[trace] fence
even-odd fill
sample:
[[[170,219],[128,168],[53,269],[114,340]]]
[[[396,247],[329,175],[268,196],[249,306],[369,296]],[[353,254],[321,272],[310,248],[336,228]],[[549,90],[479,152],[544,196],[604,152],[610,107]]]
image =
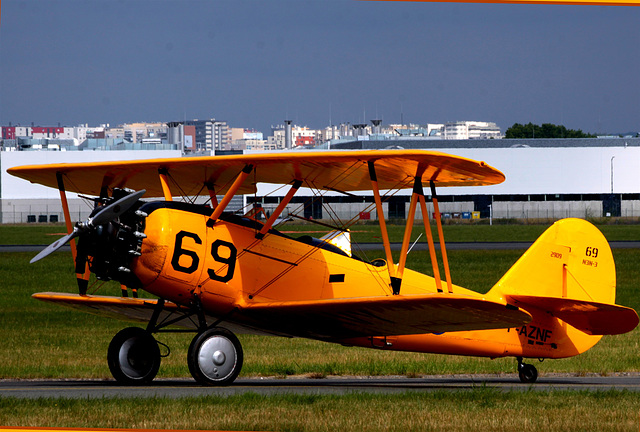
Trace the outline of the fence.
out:
[[[6,224],[12,224],[31,223],[35,224],[50,223],[64,223],[65,220],[63,212],[41,212],[19,211],[6,211],[1,213],[1,223]],[[80,220],[86,220],[89,216],[90,210],[86,211],[71,212],[71,218],[74,223]]]
[[[551,207],[548,203],[537,206],[529,204],[524,209],[522,203],[514,203],[495,205],[491,215],[495,219],[551,219],[555,220],[565,218],[597,218],[610,216],[603,211],[602,204],[596,205],[587,205],[583,202],[577,201],[566,205]],[[51,210],[44,208],[40,211],[32,210],[21,210],[5,206],[0,214],[0,222],[5,224],[24,223],[40,224],[45,223],[65,223],[64,215],[60,208],[51,206]],[[377,213],[372,206],[365,204],[337,204],[330,204],[331,211],[325,206],[322,210],[322,219],[329,219],[336,218],[346,221],[355,218],[363,218],[361,214],[367,214],[364,219],[377,220]],[[474,212],[473,203],[451,205],[443,202],[440,207],[441,212],[445,218],[466,218],[465,215]],[[620,216],[628,218],[640,217],[640,201],[623,202]],[[79,207],[71,210],[71,216],[72,222],[87,220],[92,209]],[[290,213],[303,215],[303,205],[292,204],[283,213],[283,217]],[[271,214],[275,209],[276,205],[264,205],[265,215]],[[383,208],[388,219],[389,213],[386,203]],[[419,208],[415,215],[418,220],[422,217]],[[433,209],[429,203],[428,210],[431,218]],[[482,216],[486,218],[489,215],[485,211]]]
[[[556,220],[566,218],[580,218],[585,219],[606,217],[611,216],[611,214],[607,215],[601,210],[597,212],[586,210],[548,209],[541,210],[531,210],[521,211],[513,210],[493,211],[493,219],[521,219],[525,220],[530,219],[551,219]],[[640,209],[623,209],[620,216],[629,218],[636,217],[640,217]]]

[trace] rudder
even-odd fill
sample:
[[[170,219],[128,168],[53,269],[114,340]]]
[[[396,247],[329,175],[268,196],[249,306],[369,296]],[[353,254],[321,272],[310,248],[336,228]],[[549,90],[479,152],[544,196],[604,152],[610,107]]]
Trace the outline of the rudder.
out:
[[[638,323],[638,316],[633,309],[615,305],[616,275],[612,252],[604,235],[592,223],[579,219],[562,219],[547,229],[491,290],[489,295],[497,295],[514,305],[529,311],[533,308],[549,313],[590,335],[619,334],[632,330]]]

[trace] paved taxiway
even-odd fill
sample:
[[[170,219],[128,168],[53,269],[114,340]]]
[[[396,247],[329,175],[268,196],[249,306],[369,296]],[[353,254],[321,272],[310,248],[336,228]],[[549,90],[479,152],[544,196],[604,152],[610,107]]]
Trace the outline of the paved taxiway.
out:
[[[249,378],[236,380],[233,385],[226,387],[200,387],[192,379],[158,379],[149,385],[136,387],[122,386],[113,381],[81,380],[0,380],[0,397],[33,398],[57,397],[79,399],[113,397],[166,397],[173,398],[211,396],[227,396],[251,393],[263,395],[286,394],[315,394],[380,393],[425,392],[440,390],[459,391],[488,387],[504,391],[536,391],[569,390],[574,391],[595,390],[604,391],[612,389],[634,391],[640,391],[640,373],[631,373],[611,376],[576,376],[552,374],[540,377],[536,384],[521,384],[515,374],[495,376],[487,375],[459,375],[417,378],[395,377],[333,377],[322,379],[298,378],[277,379],[271,378]]]
[[[524,250],[529,248],[533,242],[447,242],[445,247],[449,250]],[[48,245],[0,245],[0,252],[39,252]],[[640,248],[640,241],[613,241],[609,243],[612,249],[619,249]],[[382,250],[384,246],[380,243],[360,243],[354,246],[354,250]],[[427,250],[427,243],[423,241],[415,244],[414,250]],[[391,242],[391,250],[400,250],[402,245],[400,242]],[[64,246],[58,251],[70,251],[70,246]],[[436,249],[440,249],[440,245],[437,241],[434,245]]]

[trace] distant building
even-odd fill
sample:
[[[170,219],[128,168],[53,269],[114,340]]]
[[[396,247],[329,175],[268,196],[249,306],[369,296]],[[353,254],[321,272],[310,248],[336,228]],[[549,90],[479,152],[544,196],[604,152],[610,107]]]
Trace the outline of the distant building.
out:
[[[35,139],[52,138],[65,139],[69,139],[73,138],[73,134],[72,129],[68,128],[65,134],[65,127],[31,127],[31,137]]]
[[[2,140],[16,140],[15,145],[22,143],[29,148],[54,148],[56,144],[61,148],[66,147],[79,146],[88,139],[105,139],[124,140],[126,135],[129,141],[142,143],[144,139],[166,139],[166,126],[158,126],[162,124],[138,124],[126,125],[126,134],[125,127],[119,127],[111,128],[107,123],[92,128],[85,123],[74,127],[62,126],[6,126],[2,127]],[[40,143],[28,140],[41,140]],[[60,139],[66,142],[59,143]]]
[[[124,139],[125,134],[124,129],[123,127],[109,127],[104,129],[104,136],[105,138],[118,139]]]
[[[29,127],[17,126],[9,126],[7,127],[2,127],[2,138],[5,139],[28,138],[37,139],[71,139],[76,138],[74,128],[56,126],[58,127],[47,127],[33,126]]]
[[[237,128],[232,128],[231,131],[232,141],[225,150],[257,150],[261,151],[268,150],[274,150],[276,149],[275,145],[269,143],[263,139],[263,133],[251,129]]]
[[[258,140],[262,140],[263,136],[262,132],[260,132],[250,129],[244,129],[243,138],[244,139]]]
[[[284,149],[286,145],[286,141],[285,136],[286,134],[284,125],[280,125],[276,126],[272,126],[272,135],[267,138],[267,145],[276,149]]]
[[[315,145],[315,141],[313,137],[305,136],[298,136],[300,137],[296,138],[295,145],[297,147],[306,147]]]
[[[183,122],[185,126],[195,126],[195,151],[200,152],[208,152],[227,149],[231,141],[231,130],[226,122],[213,119],[203,120],[194,119]]]
[[[277,149],[266,140],[260,139],[247,139],[243,140],[244,146],[244,150],[251,150],[262,151],[275,150]]]
[[[293,147],[306,146],[315,145],[318,131],[304,126],[291,125],[290,129],[291,133],[290,139]],[[287,129],[285,125],[279,125],[272,128],[273,135],[267,139],[267,145],[270,147],[274,147],[274,149],[286,149],[286,137]]]
[[[146,139],[161,140],[167,138],[167,127],[166,123],[133,123],[129,124],[124,124],[121,126],[124,132],[124,139],[130,142],[141,143]]]
[[[444,128],[445,124],[433,124],[429,123],[425,125],[410,124],[408,125],[392,124],[383,129],[383,133],[399,136],[408,137],[421,137],[442,138]]]
[[[444,125],[443,136],[444,139],[496,139],[503,138],[500,129],[496,123],[490,122],[464,121],[457,122],[449,122]]]
[[[315,138],[316,145],[335,139],[339,137],[339,126],[332,125],[316,131]]]
[[[243,128],[230,128],[230,132],[231,142],[232,144],[236,142],[236,141],[243,140],[244,138],[245,129]]]
[[[167,137],[169,145],[176,145],[179,150],[180,148],[183,154],[191,153],[196,151],[195,141],[196,129],[194,125],[186,125],[182,122],[167,122],[168,130]]]

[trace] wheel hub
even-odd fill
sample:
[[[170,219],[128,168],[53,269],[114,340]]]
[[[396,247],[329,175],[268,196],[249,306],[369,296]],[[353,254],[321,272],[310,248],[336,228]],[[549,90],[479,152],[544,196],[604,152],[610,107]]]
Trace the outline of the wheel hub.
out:
[[[205,341],[200,348],[199,359],[200,368],[204,374],[213,380],[218,380],[223,379],[233,372],[235,365],[236,352],[234,346],[227,338],[220,336],[214,336]]]
[[[218,366],[222,366],[225,362],[226,361],[226,357],[225,353],[219,350],[217,350],[213,355],[213,360],[214,364]]]

